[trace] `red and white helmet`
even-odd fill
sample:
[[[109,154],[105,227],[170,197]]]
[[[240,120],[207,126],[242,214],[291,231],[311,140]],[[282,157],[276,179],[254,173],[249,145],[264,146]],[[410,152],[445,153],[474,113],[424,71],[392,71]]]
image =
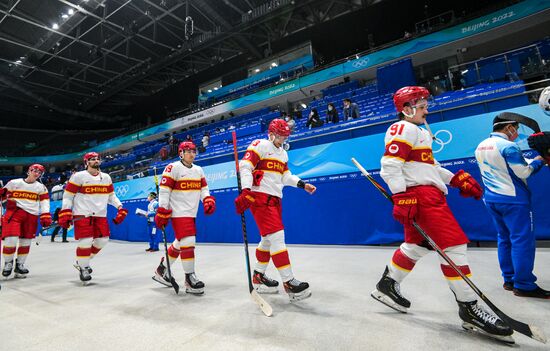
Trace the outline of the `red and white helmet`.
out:
[[[180,143],[178,149],[178,153],[179,153],[183,150],[191,150],[196,151],[196,145],[191,141],[184,141]]]
[[[89,159],[94,158],[100,158],[100,155],[96,152],[88,152],[83,156],[83,160],[85,164]]]
[[[413,107],[419,99],[429,99],[430,95],[429,91],[425,88],[420,86],[407,86],[397,90],[393,97],[394,104],[397,111],[399,113],[403,111],[405,104],[409,103]]]
[[[281,119],[275,119],[270,122],[268,129],[268,133],[273,133],[280,136],[287,137],[289,136],[291,132],[287,122],[285,120]]]
[[[39,170],[43,175],[45,172],[45,167],[43,165],[39,164],[33,164],[29,166],[28,171],[29,172],[34,169]]]

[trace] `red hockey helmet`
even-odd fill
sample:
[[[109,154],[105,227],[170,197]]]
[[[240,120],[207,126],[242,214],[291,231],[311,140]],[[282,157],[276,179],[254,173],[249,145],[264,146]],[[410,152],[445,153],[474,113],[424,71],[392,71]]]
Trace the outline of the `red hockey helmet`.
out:
[[[84,162],[86,163],[89,159],[94,158],[100,158],[100,155],[96,152],[87,152],[83,157]]]
[[[34,169],[36,169],[40,171],[43,175],[45,172],[45,167],[43,165],[39,164],[33,164],[29,166],[28,171],[29,172]]]
[[[427,99],[431,96],[429,92],[426,88],[419,86],[407,86],[402,88],[401,88],[393,95],[393,99],[395,107],[398,112],[402,112],[406,103],[408,103],[413,107],[419,99]]]
[[[281,119],[275,119],[270,122],[268,129],[268,133],[273,133],[280,136],[287,137],[289,136],[291,132],[287,122],[285,120]]]
[[[191,150],[196,151],[196,145],[191,141],[184,141],[180,143],[178,149],[178,153],[179,153],[183,150]]]

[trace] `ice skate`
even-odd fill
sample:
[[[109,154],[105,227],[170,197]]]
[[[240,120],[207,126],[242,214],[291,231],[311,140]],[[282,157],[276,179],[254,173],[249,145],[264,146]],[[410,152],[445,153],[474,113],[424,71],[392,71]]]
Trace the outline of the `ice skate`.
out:
[[[164,257],[162,257],[160,263],[155,272],[155,274],[152,278],[152,279],[161,284],[170,287],[172,287],[171,280],[170,282],[170,277],[168,276],[168,272],[166,267],[163,262],[164,262]]]
[[[376,288],[370,295],[375,299],[391,308],[403,313],[406,313],[411,304],[410,301],[403,297],[400,292],[400,286],[398,282],[388,276],[389,270],[387,266],[380,281],[377,283]]]
[[[294,278],[283,283],[285,291],[288,293],[291,302],[302,300],[310,297],[312,293],[309,288],[309,284],[306,282],[301,282]]]
[[[186,292],[188,293],[200,295],[204,293],[204,286],[205,286],[203,282],[197,279],[195,273],[187,273],[186,276],[185,280]]]
[[[6,262],[4,265],[3,271],[2,272],[2,276],[6,279],[11,275],[13,268],[13,261],[11,262]]]
[[[477,301],[473,301],[471,302],[458,302],[459,308],[459,316],[463,321],[462,327],[467,330],[475,331],[503,342],[512,344],[516,342],[512,339],[513,330],[495,315],[493,313],[477,303]]]
[[[87,285],[92,278],[90,274],[91,268],[89,267],[81,267],[77,264],[74,264],[74,266],[79,272],[79,277],[83,285]]]
[[[25,268],[23,263],[18,263],[17,259],[16,262],[16,266],[15,264],[14,274],[15,278],[20,278],[24,279],[29,272],[29,271],[26,267]]]
[[[261,273],[255,270],[253,273],[253,277],[252,280],[254,288],[258,293],[269,293],[271,294],[278,293],[278,287],[279,283],[275,280],[268,277],[263,273]]]

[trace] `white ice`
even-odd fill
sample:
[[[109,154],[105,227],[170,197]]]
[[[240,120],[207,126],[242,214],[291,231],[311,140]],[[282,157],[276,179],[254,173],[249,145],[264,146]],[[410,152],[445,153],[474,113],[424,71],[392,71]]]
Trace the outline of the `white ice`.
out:
[[[504,346],[499,342],[462,330],[457,313],[457,306],[439,268],[439,262],[434,252],[420,261],[402,285],[402,293],[412,301],[409,314],[399,314],[369,297],[395,248],[324,246],[289,246],[289,253],[296,278],[311,283],[312,298],[292,304],[282,289],[277,295],[263,295],[275,310],[272,318],[265,317],[248,295],[243,245],[217,245],[197,244],[197,276],[207,284],[204,297],[181,293],[178,297],[172,289],[154,282],[151,278],[163,252],[145,253],[146,244],[111,241],[91,263],[94,270],[92,284],[83,287],[73,266],[76,243],[54,243],[44,240],[39,247],[33,244],[26,265],[31,272],[26,279],[0,280],[0,351],[67,350],[209,350],[400,350],[501,350]],[[510,292],[503,290],[495,248],[468,249],[474,283],[502,310],[514,318],[540,327],[546,335],[550,335],[550,301],[516,297]],[[550,288],[550,249],[537,249],[536,273],[543,288]],[[515,332],[514,337],[523,350],[549,350],[546,346]],[[183,270],[177,261],[173,268],[176,278],[183,287]],[[277,272],[270,266],[267,274],[279,280]],[[254,259],[254,245],[250,246],[250,258]]]

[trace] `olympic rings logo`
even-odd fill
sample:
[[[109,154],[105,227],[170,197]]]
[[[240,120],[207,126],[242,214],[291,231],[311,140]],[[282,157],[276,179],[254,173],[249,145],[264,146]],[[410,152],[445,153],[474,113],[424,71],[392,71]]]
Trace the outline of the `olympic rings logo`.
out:
[[[438,145],[439,147],[436,149],[432,147],[433,153],[435,154],[443,150],[444,146],[450,143],[451,143],[452,139],[453,139],[452,134],[450,131],[446,130],[439,130],[435,133],[434,137],[436,138],[433,143]]]
[[[355,68],[359,68],[367,66],[369,62],[369,58],[367,57],[362,57],[364,58],[357,59],[353,61],[352,60],[351,66]]]
[[[115,193],[117,196],[118,197],[122,197],[126,195],[129,190],[129,185],[125,184],[126,185],[123,185],[115,187]]]

